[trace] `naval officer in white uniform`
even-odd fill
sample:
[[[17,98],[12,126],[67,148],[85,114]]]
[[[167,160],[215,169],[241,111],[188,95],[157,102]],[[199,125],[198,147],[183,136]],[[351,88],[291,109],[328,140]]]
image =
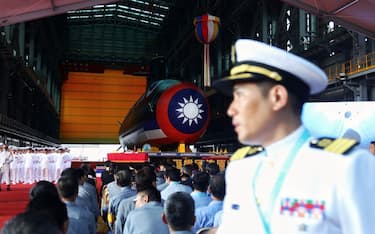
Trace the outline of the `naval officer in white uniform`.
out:
[[[259,234],[263,233],[288,234],[302,233],[337,234],[375,234],[375,158],[366,150],[359,149],[355,140],[350,139],[312,138],[302,124],[300,118],[302,105],[309,95],[318,93],[324,90],[327,84],[327,77],[324,72],[312,63],[285,51],[256,41],[243,39],[236,42],[235,48],[236,65],[231,69],[230,76],[217,81],[213,86],[218,90],[234,97],[226,113],[232,118],[232,123],[241,143],[249,146],[240,149],[232,157],[226,172],[226,194],[223,211],[222,222],[217,231],[218,234],[243,233]]]

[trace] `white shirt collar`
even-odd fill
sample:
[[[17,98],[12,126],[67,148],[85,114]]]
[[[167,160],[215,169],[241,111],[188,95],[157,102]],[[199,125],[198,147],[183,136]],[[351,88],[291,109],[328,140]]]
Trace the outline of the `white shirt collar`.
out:
[[[302,135],[305,130],[305,129],[301,124],[301,126],[284,138],[266,147],[265,148],[264,152],[261,154],[267,159],[265,160],[270,160],[274,162],[274,163],[283,162],[289,155],[290,151],[294,145]]]

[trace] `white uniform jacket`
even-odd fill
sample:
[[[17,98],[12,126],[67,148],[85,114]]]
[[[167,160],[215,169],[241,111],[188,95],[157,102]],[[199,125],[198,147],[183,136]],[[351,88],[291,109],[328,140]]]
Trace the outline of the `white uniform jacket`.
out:
[[[218,234],[243,233],[256,234],[267,233],[263,227],[262,220],[258,210],[266,210],[273,205],[269,221],[270,233],[281,234],[309,233],[313,234],[371,234],[375,233],[375,158],[367,150],[355,148],[350,149],[345,154],[331,153],[324,147],[315,147],[311,145],[312,139],[307,139],[297,152],[296,156],[288,170],[274,201],[270,197],[285,161],[289,156],[291,150],[301,136],[305,128],[301,127],[284,139],[267,147],[261,152],[252,156],[230,162],[226,172],[226,196],[224,202],[222,222],[218,230]],[[321,141],[322,145],[328,142]]]

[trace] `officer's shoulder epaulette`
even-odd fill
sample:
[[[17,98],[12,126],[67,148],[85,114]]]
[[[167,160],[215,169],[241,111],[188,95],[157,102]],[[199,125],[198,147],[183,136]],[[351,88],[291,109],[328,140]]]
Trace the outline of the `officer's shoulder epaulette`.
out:
[[[342,154],[344,155],[350,152],[353,148],[359,144],[359,142],[353,139],[347,138],[338,138],[322,137],[320,138],[314,139],[310,141],[310,146],[313,148],[317,148],[326,151],[338,154]]]
[[[252,156],[259,153],[260,151],[261,153],[264,149],[262,146],[258,145],[255,145],[251,146],[246,146],[239,149],[234,153],[233,154],[230,159],[231,161],[238,160],[248,157]]]

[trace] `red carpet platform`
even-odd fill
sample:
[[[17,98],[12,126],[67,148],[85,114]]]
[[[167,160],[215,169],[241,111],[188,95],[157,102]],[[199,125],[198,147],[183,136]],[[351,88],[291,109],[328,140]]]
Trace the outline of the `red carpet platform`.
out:
[[[18,214],[24,212],[25,209],[29,200],[29,191],[33,186],[35,184],[21,184],[11,185],[11,191],[6,191],[6,185],[2,183],[0,194],[0,231],[5,223],[13,217]],[[97,188],[99,192],[101,184],[100,178],[97,178]]]
[[[26,184],[21,184],[11,185],[11,191],[6,191],[6,187],[3,183],[2,187],[2,191],[0,193],[0,231],[4,223],[10,219],[14,216],[24,211],[29,199],[28,195],[30,189],[33,185]]]

